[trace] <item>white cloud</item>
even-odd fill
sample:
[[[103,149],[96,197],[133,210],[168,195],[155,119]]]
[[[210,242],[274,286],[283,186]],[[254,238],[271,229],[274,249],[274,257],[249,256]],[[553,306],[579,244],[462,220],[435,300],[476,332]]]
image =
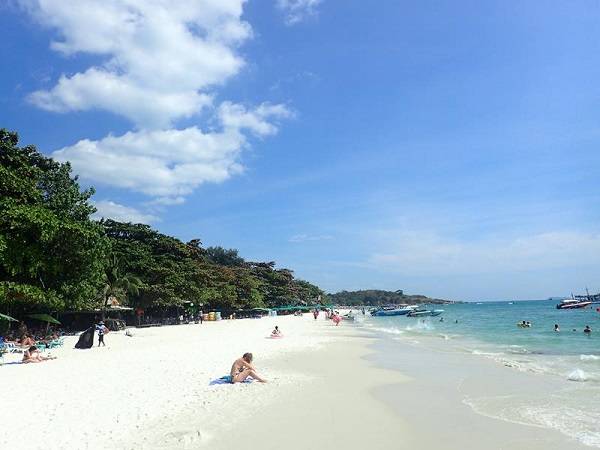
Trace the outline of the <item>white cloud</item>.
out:
[[[329,240],[333,239],[333,237],[329,235],[320,235],[300,234],[296,234],[289,239],[289,242],[296,243],[306,242],[313,241],[318,241]]]
[[[196,187],[205,182],[221,182],[242,171],[242,167],[237,161],[239,153],[245,142],[244,136],[237,131],[218,133],[204,133],[196,127],[180,130],[160,130],[129,132],[121,136],[109,136],[97,141],[85,139],[55,152],[51,156],[60,161],[70,161],[76,171],[85,179],[94,182],[128,189],[161,198],[160,203],[175,203],[168,201],[189,194]]]
[[[219,183],[243,171],[239,156],[248,143],[248,134],[263,137],[276,134],[278,120],[293,116],[285,106],[265,103],[253,108],[226,101],[216,108],[213,103],[217,88],[241,70],[245,63],[237,48],[252,36],[251,26],[241,19],[245,0],[80,0],[73,2],[58,0],[17,0],[38,22],[56,32],[57,37],[51,44],[52,49],[66,56],[82,53],[97,57],[98,62],[74,74],[62,74],[53,87],[31,93],[28,99],[42,109],[61,113],[101,109],[130,119],[138,128],[119,136],[110,135],[98,140],[83,139],[52,154],[58,160],[71,162],[76,172],[86,181],[137,191],[152,197],[145,205],[158,207],[183,203],[186,196],[202,183]],[[176,126],[178,120],[192,117],[206,110],[209,123],[216,117],[220,128],[208,131],[196,125],[181,129]],[[114,212],[120,205],[110,204]]]
[[[249,130],[260,136],[277,133],[277,125],[266,120],[287,117],[291,114],[284,106],[265,104],[251,110],[227,101],[218,111],[224,126],[221,131],[205,133],[196,127],[181,129],[132,131],[120,136],[109,136],[95,141],[84,139],[71,146],[53,152],[52,156],[59,161],[70,161],[77,173],[87,180],[97,183],[133,190],[156,198],[153,203],[163,205],[183,203],[184,196],[203,183],[220,183],[243,171],[239,158],[241,152],[248,142],[243,130]]]
[[[375,253],[368,259],[368,265],[405,275],[418,276],[438,276],[468,274],[502,273],[580,266],[585,265],[600,264],[600,234],[585,233],[566,231],[548,232],[511,239],[491,239],[480,241],[462,241],[449,239],[432,233],[403,231],[387,235],[385,239],[385,251]]]
[[[149,224],[158,221],[157,217],[153,215],[144,213],[134,208],[129,207],[107,200],[101,200],[103,201],[94,202],[94,206],[97,208],[97,212],[93,216],[95,219],[108,218],[123,222],[142,223]]]
[[[264,103],[253,110],[247,110],[244,106],[225,101],[219,108],[219,117],[223,125],[226,130],[232,130],[245,129],[252,132],[258,136],[264,136],[276,134],[277,130],[276,125],[268,121],[268,119],[274,120],[292,117],[293,113],[283,105]]]
[[[211,96],[192,91],[186,92],[167,91],[159,93],[155,92],[128,79],[103,70],[92,68],[83,73],[79,73],[69,78],[63,75],[59,80],[56,86],[49,91],[38,91],[31,94],[29,98],[36,106],[49,111],[57,112],[80,111],[96,108],[112,112],[130,118],[138,124],[147,127],[161,127],[169,125],[171,120],[190,116],[198,112],[204,107],[210,105],[212,101]]]
[[[285,13],[285,20],[288,25],[292,25],[302,21],[307,17],[315,15],[317,12],[317,7],[321,2],[321,0],[277,0],[277,6]]]
[[[241,19],[244,0],[115,0],[66,2],[62,0],[20,0],[21,4],[42,24],[56,30],[60,38],[50,44],[53,49],[66,55],[85,53],[99,56],[103,61],[98,65],[72,75],[63,75],[53,88],[34,92],[29,99],[40,108],[59,112],[103,109],[129,118],[140,128],[169,126],[175,120],[193,115],[209,104],[211,97],[206,91],[223,83],[238,72],[245,63],[236,52],[238,46],[252,35],[251,26]]]

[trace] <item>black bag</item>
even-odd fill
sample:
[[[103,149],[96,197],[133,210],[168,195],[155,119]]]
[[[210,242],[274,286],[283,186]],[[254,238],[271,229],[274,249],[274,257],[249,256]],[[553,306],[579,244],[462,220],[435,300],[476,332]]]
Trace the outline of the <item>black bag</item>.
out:
[[[74,348],[81,349],[88,349],[93,347],[94,341],[95,330],[95,326],[92,326],[80,335],[79,339]]]

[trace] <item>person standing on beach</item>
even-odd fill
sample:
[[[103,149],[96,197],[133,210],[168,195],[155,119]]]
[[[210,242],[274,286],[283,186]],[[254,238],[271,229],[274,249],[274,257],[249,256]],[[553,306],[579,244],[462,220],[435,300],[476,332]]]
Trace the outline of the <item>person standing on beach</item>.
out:
[[[230,371],[230,379],[232,384],[239,383],[245,381],[249,377],[265,384],[266,380],[260,377],[256,372],[256,370],[252,363],[253,359],[252,353],[245,353],[242,357],[234,361]]]
[[[99,340],[98,345],[99,347],[102,343],[102,346],[105,346],[104,337],[104,335],[108,332],[108,328],[105,325],[103,321],[100,321],[96,328],[98,332],[98,336]]]

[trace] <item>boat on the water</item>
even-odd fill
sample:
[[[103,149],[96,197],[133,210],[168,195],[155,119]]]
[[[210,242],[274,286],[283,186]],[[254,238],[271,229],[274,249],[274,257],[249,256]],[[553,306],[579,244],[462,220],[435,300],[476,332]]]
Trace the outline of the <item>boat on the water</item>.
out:
[[[387,307],[377,308],[370,311],[371,315],[378,317],[406,315],[417,308],[417,305],[403,305],[400,307]]]
[[[408,317],[428,317],[437,316],[441,315],[444,311],[445,310],[437,309],[433,310],[421,309],[417,309],[412,311],[407,314]]]
[[[351,312],[348,313],[341,316],[343,320],[351,321],[355,321],[355,315]]]
[[[588,300],[584,300],[575,298],[571,298],[569,299],[565,299],[556,305],[556,309],[575,309],[584,308],[592,304],[593,302]]]
[[[586,287],[586,295],[575,295],[571,294],[571,298],[566,298],[556,305],[556,309],[575,309],[584,308],[592,304],[600,303],[600,294],[590,294]]]

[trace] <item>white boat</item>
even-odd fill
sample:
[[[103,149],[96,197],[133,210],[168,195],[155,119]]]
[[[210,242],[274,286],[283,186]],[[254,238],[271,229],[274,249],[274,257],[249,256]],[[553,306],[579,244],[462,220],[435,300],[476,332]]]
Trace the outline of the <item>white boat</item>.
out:
[[[423,317],[438,316],[440,315],[445,311],[441,309],[430,310],[422,309],[419,309],[412,311],[407,314],[408,317]]]
[[[558,304],[556,306],[557,309],[577,309],[586,307],[592,304],[594,302],[586,300],[581,300],[573,298],[574,299],[565,299],[563,300]]]

